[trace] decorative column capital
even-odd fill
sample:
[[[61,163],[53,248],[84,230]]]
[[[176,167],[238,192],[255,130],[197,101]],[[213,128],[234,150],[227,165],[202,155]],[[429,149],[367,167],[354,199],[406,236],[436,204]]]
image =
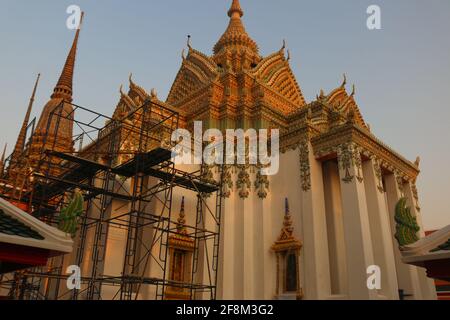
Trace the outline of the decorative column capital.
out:
[[[379,160],[376,156],[372,156],[371,159],[373,166],[377,182],[377,188],[380,193],[384,193],[385,191],[383,183],[383,177],[381,167],[381,160]]]
[[[351,183],[356,176],[358,182],[362,183],[363,181],[362,171],[361,148],[354,143],[346,143],[341,145],[337,148],[339,167],[344,171],[345,175],[342,179],[345,183]]]
[[[400,171],[396,170],[394,170],[394,176],[399,190],[403,198],[404,194],[404,176]]]

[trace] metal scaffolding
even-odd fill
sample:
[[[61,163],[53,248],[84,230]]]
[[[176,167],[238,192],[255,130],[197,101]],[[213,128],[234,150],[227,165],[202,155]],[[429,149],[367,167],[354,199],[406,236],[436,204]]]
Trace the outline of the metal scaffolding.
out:
[[[32,215],[54,226],[58,226],[61,209],[67,206],[75,191],[81,191],[85,200],[76,235],[74,253],[70,256],[53,258],[47,266],[21,271],[9,277],[5,276],[0,284],[10,286],[10,296],[17,299],[82,299],[95,300],[104,299],[104,287],[113,288],[115,294],[107,299],[127,300],[147,298],[166,299],[166,292],[169,287],[187,291],[191,299],[216,299],[222,204],[223,199],[222,190],[223,168],[218,166],[218,182],[205,179],[203,168],[190,173],[177,169],[172,158],[170,136],[179,125],[179,114],[158,102],[150,99],[120,119],[109,117],[75,104],[62,103],[51,112],[41,143],[42,149],[34,155],[35,168],[26,179],[26,186],[20,186],[20,197],[15,196],[18,201],[28,204]],[[182,281],[171,279],[169,267],[169,238],[176,234],[179,223],[173,213],[174,190],[187,190],[197,198],[195,218],[192,223],[185,224],[186,236],[195,245],[189,260],[189,276],[184,277]],[[104,274],[107,259],[108,235],[114,228],[125,234],[122,268],[119,274]],[[64,286],[69,275],[64,272],[68,265],[77,265],[83,270],[80,290],[67,290]],[[59,131],[63,130],[68,120],[72,124],[74,133],[71,146],[65,150],[57,139]],[[32,141],[26,147],[27,157],[33,158]],[[3,194],[7,197],[8,191],[4,189]]]

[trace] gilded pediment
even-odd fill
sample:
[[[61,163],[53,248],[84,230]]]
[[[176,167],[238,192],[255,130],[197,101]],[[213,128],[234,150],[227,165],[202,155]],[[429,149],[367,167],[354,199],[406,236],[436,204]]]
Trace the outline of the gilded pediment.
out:
[[[261,82],[271,88],[276,92],[280,94],[294,104],[300,107],[305,105],[305,100],[299,86],[291,69],[288,61],[285,57],[283,51],[279,51],[262,59],[258,65],[252,70],[252,74]]]
[[[335,89],[329,94],[325,97],[322,92],[319,98],[330,106],[336,111],[346,118],[350,115],[354,117],[354,120],[356,124],[362,127],[367,128],[367,126],[363,118],[359,108],[354,98],[355,94],[355,88],[353,85],[352,93],[348,94],[345,86],[346,84],[346,79],[344,79],[344,83],[339,87]]]
[[[196,50],[190,48],[188,56],[183,58],[183,62],[170,91],[166,102],[172,105],[175,105],[203,87],[217,77],[218,73],[216,64],[212,59]]]

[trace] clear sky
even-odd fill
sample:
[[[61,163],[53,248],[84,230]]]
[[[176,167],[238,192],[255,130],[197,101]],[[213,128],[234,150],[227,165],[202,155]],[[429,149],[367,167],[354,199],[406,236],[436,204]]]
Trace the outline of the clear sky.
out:
[[[450,224],[450,125],[450,1],[446,0],[276,0],[240,0],[246,15],[243,19],[249,34],[259,45],[261,53],[265,55],[279,49],[284,38],[291,52],[291,65],[307,101],[311,101],[322,87],[327,93],[342,82],[342,73],[347,73],[349,83],[356,83],[356,98],[365,119],[370,125],[374,134],[411,161],[421,155],[421,173],[418,184],[424,222],[426,229],[435,229]],[[119,99],[119,85],[128,85],[128,73],[133,72],[135,81],[148,90],[155,87],[161,99],[165,99],[181,63],[181,51],[186,44],[186,35],[192,35],[192,46],[208,55],[228,24],[227,13],[231,0],[95,0],[44,0],[36,1],[14,0],[0,0],[0,143],[8,142],[10,151],[17,135],[37,73],[42,73],[33,114],[37,116],[48,99],[57,80],[75,32],[66,29],[66,8],[72,4],[79,5],[86,13],[80,39],[74,83],[74,102],[111,115]],[[366,8],[374,3],[381,7],[382,30],[369,31],[366,26]]]

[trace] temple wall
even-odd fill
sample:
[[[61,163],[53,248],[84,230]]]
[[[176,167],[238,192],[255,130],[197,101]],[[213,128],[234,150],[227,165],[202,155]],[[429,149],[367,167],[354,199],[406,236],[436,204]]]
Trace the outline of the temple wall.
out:
[[[270,184],[265,198],[260,198],[254,185],[257,172],[248,168],[250,186],[248,190],[238,187],[239,170],[231,170],[233,187],[229,197],[224,200],[218,272],[217,299],[274,299],[276,295],[277,266],[276,255],[270,248],[278,238],[283,225],[285,198],[288,198],[295,237],[303,243],[299,258],[300,285],[304,299],[398,299],[398,288],[403,289],[415,299],[435,299],[435,289],[423,270],[402,263],[400,252],[395,240],[394,207],[401,195],[412,198],[411,185],[407,183],[400,188],[393,174],[384,176],[385,189],[381,190],[375,173],[373,160],[363,161],[360,174],[357,167],[350,167],[349,172],[355,178],[348,183],[343,180],[347,174],[335,159],[323,162],[316,160],[309,144],[310,189],[302,189],[299,148],[280,154],[280,165],[279,174],[269,177]],[[109,227],[107,238],[106,257],[102,267],[102,275],[118,276],[122,273],[127,233],[123,228]],[[172,220],[176,220],[180,209],[181,199],[184,195],[187,225],[195,225],[197,197],[194,192],[174,187],[172,207]],[[200,244],[198,266],[194,282],[208,284],[210,280],[213,244],[209,242]],[[142,259],[147,253],[145,247],[155,241],[152,253],[153,257],[165,256],[164,246],[160,247],[161,239],[155,238],[154,226],[146,226],[141,231],[142,242],[139,253]],[[381,270],[381,290],[368,290],[366,283],[368,276],[366,270],[369,265],[378,265]],[[138,272],[148,278],[163,276],[163,271],[152,257]],[[82,270],[82,274],[88,274],[91,268],[91,252],[95,227],[87,232],[86,247],[89,253],[85,255]],[[130,208],[124,201],[114,200],[109,211],[113,216],[127,212]],[[139,291],[138,299],[154,299],[156,295],[156,286],[143,285]],[[120,287],[102,286],[102,299],[112,299]],[[151,203],[145,210],[157,214],[164,211],[162,202],[158,200]],[[214,230],[214,221],[204,205],[205,228]],[[208,293],[196,293],[195,299],[210,299]],[[205,201],[210,208],[214,209],[215,195]],[[196,166],[179,166],[180,170],[193,171]],[[151,177],[148,181],[148,187],[154,186],[158,181]],[[415,214],[420,224],[420,211],[414,210]],[[92,216],[98,215],[93,208]]]

